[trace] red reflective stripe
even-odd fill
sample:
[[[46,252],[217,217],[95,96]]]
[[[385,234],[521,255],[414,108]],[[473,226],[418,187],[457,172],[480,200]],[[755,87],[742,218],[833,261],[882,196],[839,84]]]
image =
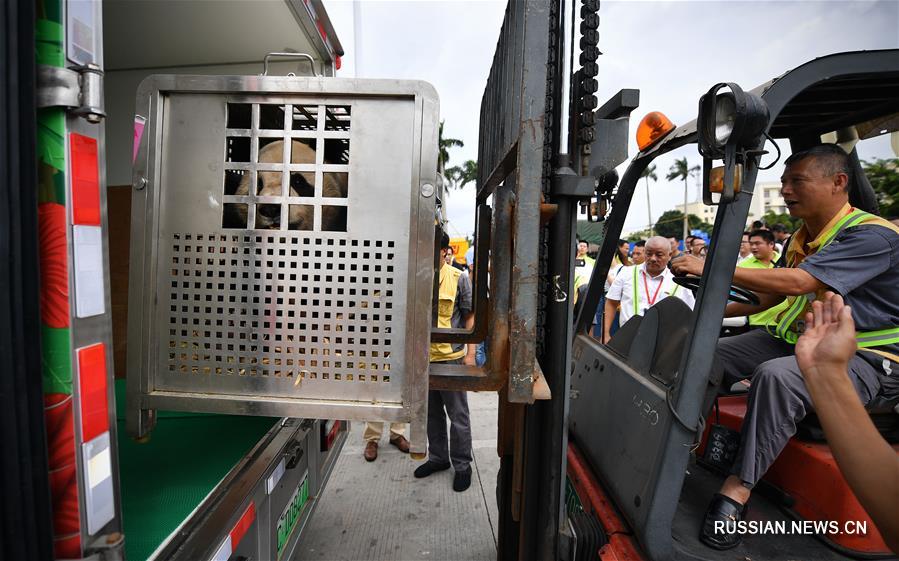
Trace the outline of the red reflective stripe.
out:
[[[79,225],[101,226],[97,139],[73,133],[70,136],[71,168],[72,211],[72,223]]]
[[[87,347],[81,348],[77,350],[80,399],[82,441],[87,442],[109,430],[107,386],[106,351],[105,344],[100,343]]]
[[[335,59],[335,66],[338,71],[339,69],[340,71],[342,63],[341,58],[338,54]]]
[[[339,431],[341,425],[341,421],[337,420],[332,427],[329,432],[326,436],[326,445],[327,449],[330,449]]]
[[[247,532],[255,519],[255,507],[254,502],[251,502],[241,517],[232,529],[229,534],[231,541],[231,550],[234,551],[237,547],[239,543]]]

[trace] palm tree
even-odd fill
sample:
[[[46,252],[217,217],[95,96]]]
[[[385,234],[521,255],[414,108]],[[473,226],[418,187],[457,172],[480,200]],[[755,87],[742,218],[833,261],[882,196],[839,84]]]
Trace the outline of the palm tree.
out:
[[[452,188],[460,189],[470,182],[476,183],[477,179],[477,162],[473,160],[466,160],[461,167],[456,166],[446,169],[446,176],[450,181]]]
[[[669,180],[682,179],[685,185],[684,213],[683,239],[686,240],[689,232],[688,217],[688,178],[695,175],[701,168],[697,165],[690,168],[686,157],[680,159],[676,159],[665,179]]]
[[[651,238],[654,234],[653,229],[653,223],[650,202],[649,180],[651,179],[653,182],[657,182],[656,165],[652,164],[645,169],[641,175],[641,177],[645,179],[646,185],[647,206],[649,225],[649,235]]]
[[[438,138],[438,146],[439,150],[438,157],[438,169],[441,174],[444,174],[445,167],[449,160],[449,149],[453,147],[463,147],[464,145],[463,141],[453,138],[445,138],[443,133],[444,125],[444,121],[441,121],[439,125]]]

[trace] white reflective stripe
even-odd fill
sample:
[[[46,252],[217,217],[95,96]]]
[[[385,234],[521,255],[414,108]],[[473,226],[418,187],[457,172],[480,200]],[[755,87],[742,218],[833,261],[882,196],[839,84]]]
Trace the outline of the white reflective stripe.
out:
[[[73,225],[73,250],[76,309],[76,316],[80,318],[89,317],[105,313],[105,296],[102,241],[102,228],[98,226]]]
[[[275,487],[283,476],[286,469],[285,464],[285,460],[282,458],[278,465],[276,467],[273,472],[268,478],[266,482],[266,490],[267,494],[271,494]]]
[[[114,489],[113,485],[110,440],[110,432],[106,431],[81,446],[84,469],[84,483],[87,529],[89,535],[95,534],[114,518],[115,512]]]
[[[231,539],[229,534],[225,539],[220,546],[210,561],[227,561],[231,557],[232,551]]]

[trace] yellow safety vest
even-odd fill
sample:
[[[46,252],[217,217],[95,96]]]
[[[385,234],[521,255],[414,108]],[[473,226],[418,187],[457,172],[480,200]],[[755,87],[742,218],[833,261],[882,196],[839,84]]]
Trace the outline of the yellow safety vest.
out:
[[[443,264],[439,272],[437,328],[452,328],[451,321],[457,295],[459,278],[463,272],[452,266]],[[439,362],[457,359],[465,356],[465,347],[455,352],[451,343],[430,343],[430,362]]]
[[[787,307],[780,315],[777,321],[768,326],[769,332],[773,329],[772,334],[791,344],[795,344],[801,334],[801,326],[800,322],[811,308],[811,304],[818,298],[814,292],[804,295],[787,297]],[[865,224],[872,224],[885,227],[899,234],[899,228],[886,220],[857,209],[853,209],[830,228],[822,238],[817,251],[821,250],[831,243],[839,233],[848,228]],[[858,348],[877,353],[899,363],[899,355],[875,348],[885,345],[899,343],[899,326],[875,331],[857,332],[856,336]],[[788,267],[795,267],[800,262],[795,253],[788,252]]]

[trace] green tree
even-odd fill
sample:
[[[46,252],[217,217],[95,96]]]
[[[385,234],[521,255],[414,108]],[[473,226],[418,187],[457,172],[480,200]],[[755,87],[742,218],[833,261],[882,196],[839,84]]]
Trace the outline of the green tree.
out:
[[[650,201],[650,195],[649,180],[656,182],[658,178],[656,172],[656,164],[651,164],[642,172],[641,177],[645,179],[646,185],[647,208],[648,216],[649,232],[650,238],[653,234],[653,227],[652,229],[653,222]]]
[[[761,219],[767,227],[771,228],[776,224],[781,224],[787,227],[791,232],[795,232],[802,224],[802,220],[798,218],[795,218],[788,214],[779,214],[769,210]]]
[[[441,121],[439,125],[438,134],[438,146],[439,150],[438,157],[438,170],[443,174],[449,159],[449,149],[455,147],[464,147],[464,142],[458,139],[444,137],[444,121]]]
[[[629,242],[635,242],[643,240],[646,240],[654,235],[651,229],[647,229],[630,233],[625,239]]]
[[[450,182],[450,186],[456,189],[460,189],[470,182],[477,184],[477,162],[473,160],[466,160],[460,168],[460,166],[455,166],[446,169],[445,173]]]
[[[899,158],[883,159],[878,158],[871,162],[861,161],[862,167],[875,192],[882,217],[889,219],[899,217]]]
[[[676,159],[674,163],[670,168],[666,178],[668,181],[679,179],[684,180],[684,209],[687,210],[688,202],[688,178],[695,175],[700,169],[698,165],[690,167],[687,158]],[[687,220],[683,218],[683,212],[681,214],[683,220],[683,238],[685,239],[689,232]]]
[[[674,237],[682,239],[682,226],[684,222],[684,216],[682,212],[678,210],[670,210],[663,213],[655,225],[655,234],[664,237]],[[689,229],[699,229],[710,234],[713,226],[691,213],[688,218],[689,224]]]

